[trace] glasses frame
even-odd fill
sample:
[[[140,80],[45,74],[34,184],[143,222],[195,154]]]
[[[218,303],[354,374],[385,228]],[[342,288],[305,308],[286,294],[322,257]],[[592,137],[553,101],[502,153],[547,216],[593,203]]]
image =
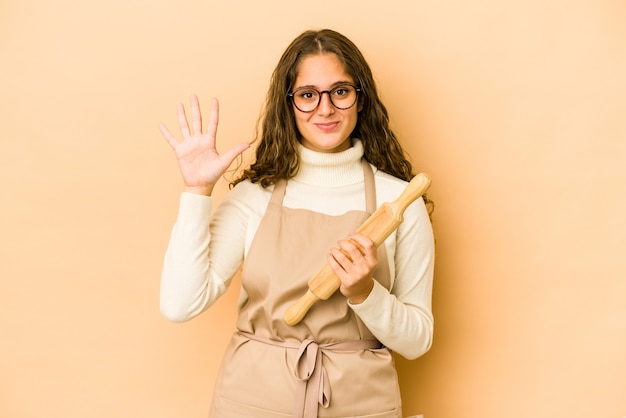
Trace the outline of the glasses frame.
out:
[[[340,110],[346,110],[352,108],[358,101],[359,95],[362,90],[358,87],[350,83],[342,83],[328,90],[320,91],[315,88],[311,87],[301,87],[287,94],[287,95],[291,100],[294,106],[300,111],[304,113],[310,113],[315,111],[319,106],[321,102],[322,96],[324,93],[328,93],[329,100],[332,106]],[[350,106],[346,107],[339,107],[333,102],[332,97],[330,93],[334,90],[339,89],[346,86],[349,86],[355,89],[356,95],[355,101]],[[315,90],[318,94],[318,101],[316,105],[313,109],[309,110],[303,110],[299,108],[295,101],[294,95],[301,90]]]

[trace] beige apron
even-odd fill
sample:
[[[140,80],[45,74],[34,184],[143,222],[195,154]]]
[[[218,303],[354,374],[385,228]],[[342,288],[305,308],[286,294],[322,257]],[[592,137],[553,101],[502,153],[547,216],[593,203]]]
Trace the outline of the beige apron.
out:
[[[326,263],[326,254],[339,240],[358,228],[376,208],[374,177],[370,166],[363,160],[365,183],[366,212],[351,211],[339,216],[333,216],[302,209],[293,209],[282,206],[286,181],[277,182],[244,264],[242,283],[249,300],[240,310],[237,325],[239,332],[235,333],[228,347],[217,378],[210,414],[210,418],[341,417],[368,417],[401,418],[400,395],[394,361],[390,350],[382,346],[348,306],[346,298],[337,292],[327,300],[316,303],[297,326],[287,326],[283,318],[286,309],[306,292],[308,280]],[[388,262],[383,245],[378,250],[378,266],[374,274],[377,281],[389,289],[390,283]]]

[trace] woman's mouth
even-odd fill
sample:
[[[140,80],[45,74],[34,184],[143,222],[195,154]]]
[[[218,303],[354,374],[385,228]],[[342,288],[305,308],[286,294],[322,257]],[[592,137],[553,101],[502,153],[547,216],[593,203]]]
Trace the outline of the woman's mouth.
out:
[[[332,122],[328,123],[316,123],[315,126],[319,129],[324,132],[330,132],[334,130],[336,128],[339,123],[340,122]]]

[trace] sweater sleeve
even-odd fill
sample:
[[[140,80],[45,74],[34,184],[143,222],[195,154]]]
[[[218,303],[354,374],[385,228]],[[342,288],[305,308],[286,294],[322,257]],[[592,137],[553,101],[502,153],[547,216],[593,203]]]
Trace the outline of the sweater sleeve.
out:
[[[408,359],[414,359],[428,351],[432,343],[434,324],[431,305],[434,264],[434,242],[432,228],[423,200],[419,199],[407,208],[404,215],[404,221],[390,239],[395,239],[395,255],[394,259],[395,275],[391,292],[377,282],[367,299],[360,304],[350,304],[351,307],[375,336],[388,347]]]
[[[248,215],[245,206],[241,200],[237,199],[237,193],[229,193],[211,215],[213,201],[211,197],[197,195],[184,192],[181,196],[177,220],[173,227],[164,259],[161,277],[160,300],[161,313],[168,319],[175,322],[184,322],[198,315],[210,307],[227,289],[233,277],[241,265],[243,258]]]

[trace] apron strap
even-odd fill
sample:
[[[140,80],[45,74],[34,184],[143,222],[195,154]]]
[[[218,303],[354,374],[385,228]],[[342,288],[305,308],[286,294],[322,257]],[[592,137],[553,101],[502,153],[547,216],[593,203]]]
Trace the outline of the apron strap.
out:
[[[374,174],[372,169],[369,163],[363,158],[362,162],[364,177],[365,194],[366,204],[366,212],[370,215],[374,213],[377,208],[376,199],[376,191]]]
[[[376,194],[375,177],[372,169],[369,163],[363,158],[362,162],[364,174],[366,204],[366,211],[370,216],[377,210]],[[378,270],[379,274],[374,278],[382,285],[389,290],[391,289],[391,283],[389,261],[385,245],[384,244],[379,246],[378,251]]]
[[[285,194],[286,186],[287,183],[285,179],[280,179],[275,183],[273,192],[270,199],[270,203],[273,204],[278,205],[282,205],[283,198]]]

